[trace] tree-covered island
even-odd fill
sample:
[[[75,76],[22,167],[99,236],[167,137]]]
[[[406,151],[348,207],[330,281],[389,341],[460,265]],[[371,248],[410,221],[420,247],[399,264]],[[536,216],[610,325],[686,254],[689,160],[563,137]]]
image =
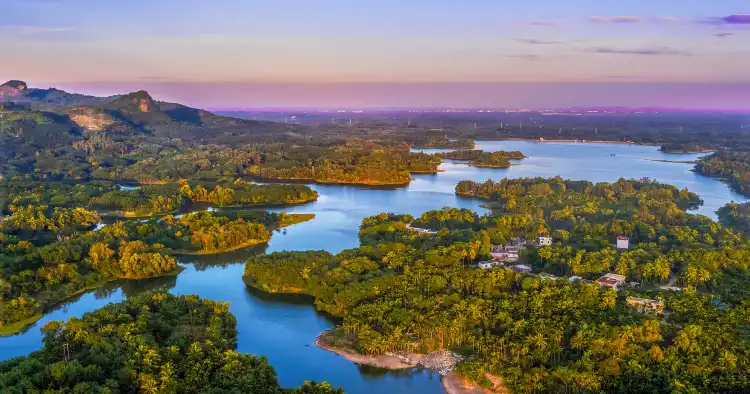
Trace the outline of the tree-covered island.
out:
[[[492,200],[493,213],[481,216],[469,210],[448,208],[414,217],[407,215],[383,214],[364,219],[360,231],[361,246],[335,255],[325,252],[276,253],[248,259],[244,278],[247,284],[270,292],[292,292],[313,295],[317,308],[342,319],[341,325],[321,338],[323,346],[351,355],[395,355],[415,359],[443,350],[453,351],[458,361],[452,370],[455,375],[487,387],[499,382],[516,392],[742,392],[750,388],[747,293],[736,276],[750,270],[750,244],[741,234],[707,218],[684,211],[702,202],[695,194],[648,180],[621,180],[613,184],[532,178],[483,183],[461,182],[456,192]],[[496,263],[488,270],[478,263],[492,259],[493,249],[519,239],[528,240],[517,261]],[[609,272],[624,277],[616,291],[596,279]],[[619,249],[614,246],[617,237],[628,237],[629,247]],[[550,243],[537,246],[538,237],[550,237]],[[655,312],[644,312],[644,305],[660,306]],[[517,265],[528,265],[532,272],[525,273]]]

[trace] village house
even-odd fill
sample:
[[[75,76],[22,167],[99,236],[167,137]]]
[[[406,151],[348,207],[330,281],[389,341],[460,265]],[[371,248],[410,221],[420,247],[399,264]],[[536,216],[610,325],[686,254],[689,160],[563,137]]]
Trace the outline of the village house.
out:
[[[547,273],[543,273],[539,274],[540,278],[544,280],[556,280],[558,277],[554,275]]]
[[[497,261],[504,262],[514,262],[518,261],[519,257],[519,251],[526,249],[526,240],[516,237],[510,239],[510,242],[504,245],[493,245],[491,248],[491,254],[493,258]]]
[[[532,268],[530,266],[519,264],[520,265],[515,265],[510,268],[515,272],[520,273],[530,273],[532,272]]]
[[[629,248],[629,237],[619,236],[616,239],[616,248],[619,250],[628,250]]]
[[[514,262],[519,260],[519,256],[517,251],[507,251],[504,246],[493,246],[491,250],[491,255],[496,261],[505,262]]]
[[[494,267],[501,266],[502,266],[502,264],[496,261],[490,260],[491,261],[487,261],[479,262],[477,265],[478,268],[485,269],[490,269]]]
[[[629,296],[627,298],[627,304],[632,307],[636,308],[642,312],[651,312],[662,313],[664,308],[663,302],[656,300],[640,298]]]
[[[618,290],[625,284],[626,278],[625,276],[612,273],[608,273],[597,280],[597,283],[599,286],[612,288],[616,291]]]
[[[537,247],[550,246],[552,245],[552,238],[547,236],[539,236],[537,240]]]

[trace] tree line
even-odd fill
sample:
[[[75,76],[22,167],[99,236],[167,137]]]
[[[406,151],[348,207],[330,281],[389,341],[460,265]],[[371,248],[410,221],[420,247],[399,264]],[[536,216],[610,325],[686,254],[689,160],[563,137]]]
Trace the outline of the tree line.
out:
[[[82,318],[71,318],[68,322],[54,321],[44,324],[43,348],[25,357],[19,357],[0,363],[0,391],[10,394],[35,392],[88,393],[100,392],[139,393],[186,393],[190,392],[280,394],[343,394],[343,390],[321,382],[307,381],[297,389],[283,389],[279,385],[275,371],[266,358],[235,351],[237,343],[236,319],[229,311],[229,303],[201,299],[195,295],[177,296],[164,293],[145,293],[85,314]]]

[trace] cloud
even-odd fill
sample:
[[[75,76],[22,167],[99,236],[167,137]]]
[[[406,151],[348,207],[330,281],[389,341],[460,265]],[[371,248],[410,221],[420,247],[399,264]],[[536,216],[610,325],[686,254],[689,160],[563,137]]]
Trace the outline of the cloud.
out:
[[[750,14],[736,14],[720,18],[721,21],[726,24],[750,24]]]
[[[587,19],[591,22],[598,23],[628,24],[629,23],[638,23],[643,21],[643,17],[631,16],[620,16],[608,17],[596,16],[592,16]]]
[[[671,16],[659,16],[655,18],[656,21],[663,22],[683,22],[683,20],[677,17]]]
[[[524,59],[522,60],[534,61],[539,60],[540,57],[537,55],[530,54],[526,54],[524,55],[508,55],[507,57],[511,58]]]
[[[727,38],[734,35],[734,33],[715,33],[711,35],[718,38]]]
[[[600,54],[612,54],[635,55],[652,56],[669,55],[691,56],[690,52],[677,50],[667,47],[646,48],[640,49],[625,49],[600,47],[590,49],[587,51]]]
[[[544,45],[557,44],[561,44],[564,42],[558,41],[548,41],[535,39],[519,38],[515,38],[513,39],[522,43],[533,45]]]
[[[53,27],[31,26],[10,25],[3,28],[10,30],[20,35],[27,35],[25,36],[51,34],[69,32],[75,29],[71,27]]]
[[[698,20],[697,23],[709,24],[714,25],[750,25],[750,14],[736,14],[723,17],[719,17],[706,19],[702,20]]]
[[[550,20],[532,20],[526,21],[526,24],[536,26],[557,26],[563,24],[563,20],[552,19]]]

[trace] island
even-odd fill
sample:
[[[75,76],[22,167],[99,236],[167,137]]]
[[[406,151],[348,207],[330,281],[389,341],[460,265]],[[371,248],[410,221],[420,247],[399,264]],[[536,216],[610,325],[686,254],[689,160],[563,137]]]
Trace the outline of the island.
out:
[[[4,268],[0,281],[1,306],[0,313],[0,334],[7,335],[19,332],[39,319],[42,312],[68,298],[118,279],[143,279],[177,274],[182,269],[175,260],[174,255],[198,255],[223,253],[267,242],[271,239],[271,230],[284,227],[312,219],[315,215],[303,214],[270,213],[263,211],[234,211],[219,215],[205,211],[186,214],[179,217],[167,216],[146,221],[119,221],[98,229],[91,228],[99,221],[96,213],[79,209],[56,208],[49,217],[45,206],[13,208],[13,214],[0,224],[2,261],[11,266]]]
[[[510,160],[519,160],[527,157],[522,152],[518,151],[508,152],[502,151],[490,152],[486,152],[479,150],[460,150],[449,152],[435,154],[441,158],[465,161],[469,161],[469,165],[477,167],[498,168],[507,168],[513,165]]]
[[[308,294],[313,297],[315,308],[340,319],[340,325],[318,337],[317,345],[357,362],[388,368],[408,368],[419,365],[435,369],[483,388],[519,392],[579,390],[665,392],[679,380],[682,387],[721,392],[742,386],[748,372],[742,367],[748,347],[734,321],[747,313],[742,282],[736,274],[749,272],[750,250],[748,240],[734,229],[684,211],[702,204],[702,200],[690,191],[648,180],[621,180],[610,184],[549,178],[524,178],[482,183],[460,182],[455,192],[491,201],[492,213],[480,215],[468,209],[447,208],[414,216],[385,213],[364,219],[359,231],[360,247],[334,255],[327,252],[282,252],[248,258],[243,277],[247,285],[267,292]],[[708,377],[696,369],[715,371]],[[735,363],[721,363],[729,356]]]
[[[274,370],[266,358],[235,351],[237,340],[236,319],[230,312],[228,303],[202,299],[194,295],[177,296],[165,293],[144,293],[117,304],[112,304],[79,318],[72,318],[67,322],[53,321],[46,324],[43,329],[45,337],[42,349],[29,355],[0,363],[0,391],[7,393],[36,391],[79,392],[132,392],[136,387],[139,392],[219,392],[273,394],[344,394],[343,390],[324,382],[306,381],[298,388],[286,390],[280,387]]]

